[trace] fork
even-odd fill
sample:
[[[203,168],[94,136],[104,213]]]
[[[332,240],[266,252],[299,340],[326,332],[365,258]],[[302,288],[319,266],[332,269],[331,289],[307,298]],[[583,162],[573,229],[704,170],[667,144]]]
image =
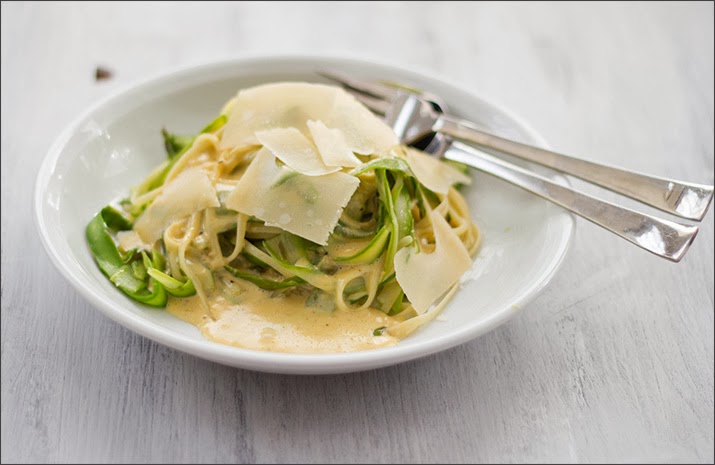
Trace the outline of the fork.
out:
[[[610,231],[636,245],[654,254],[675,262],[680,261],[692,243],[698,231],[697,227],[682,224],[640,213],[596,198],[589,195],[559,184],[547,178],[488,154],[455,140],[451,137],[437,132],[424,150],[431,155],[460,162],[504,180],[546,199]],[[350,86],[343,83],[344,76],[339,76],[340,81],[348,90],[373,111],[379,114],[392,114],[389,102],[377,97],[365,95],[355,89],[356,81],[352,77]],[[403,142],[416,139],[404,135],[412,129],[399,118],[400,108],[397,108],[397,118],[386,118]],[[430,100],[421,99],[420,105],[428,105],[435,111],[447,111],[447,105],[438,97],[430,95]],[[365,83],[373,89],[376,85],[379,89],[394,90],[380,84],[356,82],[362,87]],[[320,73],[336,81],[334,73]],[[417,133],[430,134],[419,129]]]
[[[445,104],[430,94],[419,95],[380,83],[365,81],[334,71],[320,71],[321,75],[341,84],[360,101],[373,111],[385,116],[387,123],[391,125],[403,143],[411,144],[431,133],[441,133],[470,142],[485,148],[505,153],[566,173],[682,218],[700,221],[707,212],[713,196],[713,186],[690,183],[638,173],[569,156],[521,143],[494,135],[479,129],[474,123],[439,112],[432,102],[441,106]]]

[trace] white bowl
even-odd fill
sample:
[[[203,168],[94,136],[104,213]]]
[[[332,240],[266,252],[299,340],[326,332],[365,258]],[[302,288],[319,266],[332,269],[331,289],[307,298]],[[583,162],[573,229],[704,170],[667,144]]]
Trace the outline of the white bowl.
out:
[[[441,351],[482,335],[512,317],[551,280],[567,252],[574,229],[574,218],[558,207],[485,174],[475,171],[473,186],[464,192],[484,240],[471,270],[464,275],[462,287],[439,318],[393,347],[361,352],[330,354],[292,354],[255,351],[223,345],[205,339],[197,328],[160,310],[147,307],[128,299],[103,276],[93,260],[84,237],[85,224],[110,200],[124,194],[165,158],[160,133],[162,126],[179,133],[193,133],[216,115],[223,103],[239,89],[273,81],[293,80],[325,82],[314,70],[337,69],[363,77],[405,82],[442,96],[454,112],[492,128],[495,132],[545,147],[541,137],[505,109],[476,97],[440,79],[387,65],[346,59],[318,57],[266,57],[217,63],[174,72],[136,86],[101,101],[72,123],[54,143],[40,169],[35,188],[36,219],[40,235],[52,261],[75,288],[107,316],[130,329],[163,344],[203,358],[238,367],[269,372],[304,374],[351,372],[391,365]]]

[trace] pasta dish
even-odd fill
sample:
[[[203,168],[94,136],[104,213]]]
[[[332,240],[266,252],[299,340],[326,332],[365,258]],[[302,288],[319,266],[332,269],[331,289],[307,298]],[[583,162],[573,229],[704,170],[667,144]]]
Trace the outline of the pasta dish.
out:
[[[363,350],[392,345],[436,317],[458,287],[460,278],[472,265],[471,257],[479,246],[479,233],[459,188],[471,182],[462,166],[436,159],[412,147],[400,145],[391,129],[355,99],[338,87],[295,82],[267,84],[243,90],[227,102],[216,119],[194,136],[181,136],[162,130],[167,159],[127,196],[103,208],[86,227],[87,243],[101,271],[128,297],[152,307],[164,308],[176,316],[197,326],[207,339],[250,349],[307,353]]]

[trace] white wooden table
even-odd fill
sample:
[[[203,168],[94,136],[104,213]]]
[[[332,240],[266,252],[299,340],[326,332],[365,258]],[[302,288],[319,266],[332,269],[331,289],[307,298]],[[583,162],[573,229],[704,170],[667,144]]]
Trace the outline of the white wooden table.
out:
[[[308,52],[373,58],[436,72],[489,99],[503,103],[534,125],[555,148],[608,163],[703,183],[713,183],[713,4],[316,4],[30,4],[2,2],[2,462],[132,461],[271,462],[406,462],[713,461],[713,211],[709,213],[688,256],[678,265],[667,263],[581,220],[572,250],[554,281],[519,317],[483,337],[438,355],[386,369],[343,376],[303,377],[268,375],[225,367],[173,351],[121,328],[87,304],[53,268],[35,232],[31,202],[35,174],[50,144],[65,125],[91,103],[129,83],[176,67],[248,54]],[[113,79],[94,82],[97,64],[114,70]]]

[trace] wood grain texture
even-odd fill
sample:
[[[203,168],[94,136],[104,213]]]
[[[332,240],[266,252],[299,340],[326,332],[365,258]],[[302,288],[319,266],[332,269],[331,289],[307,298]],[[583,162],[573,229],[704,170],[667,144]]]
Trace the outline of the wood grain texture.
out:
[[[229,368],[176,352],[123,329],[92,308],[59,275],[42,249],[32,217],[32,190],[37,169],[52,141],[67,123],[93,102],[128,83],[177,67],[245,54],[314,52],[374,58],[433,71],[486,98],[505,104],[535,126],[558,150],[633,169],[704,183],[713,183],[713,3],[648,4],[356,3],[336,4],[51,4],[2,2],[2,314],[1,462],[437,462],[713,462],[713,211],[709,211],[690,253],[678,266],[662,261],[581,220],[572,250],[552,284],[515,319],[479,339],[434,356],[390,368],[350,375],[314,377],[268,375]],[[113,79],[94,83],[94,70],[99,64],[114,71]]]

